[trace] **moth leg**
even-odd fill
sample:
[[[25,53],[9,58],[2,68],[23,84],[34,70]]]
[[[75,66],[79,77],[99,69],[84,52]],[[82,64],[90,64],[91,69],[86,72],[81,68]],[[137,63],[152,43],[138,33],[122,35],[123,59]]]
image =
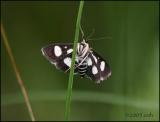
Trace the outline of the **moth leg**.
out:
[[[64,72],[66,73],[72,68],[70,67]],[[76,69],[77,67],[77,65],[75,63],[76,66],[73,68]]]
[[[88,57],[89,53],[88,53],[84,59],[76,66],[76,68],[80,66],[86,59]]]

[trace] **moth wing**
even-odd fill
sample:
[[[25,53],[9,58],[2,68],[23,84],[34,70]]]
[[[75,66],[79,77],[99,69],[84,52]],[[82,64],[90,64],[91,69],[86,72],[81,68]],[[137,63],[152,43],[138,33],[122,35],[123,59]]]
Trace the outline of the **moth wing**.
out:
[[[60,60],[65,56],[63,55],[67,55],[67,51],[68,49],[72,49],[73,48],[73,44],[69,43],[59,44],[61,43],[54,43],[56,44],[51,44],[46,46],[41,49],[43,55],[52,63],[58,62]]]
[[[108,64],[99,54],[94,51],[90,52],[90,53],[87,59],[88,69],[87,67],[86,75],[91,79],[95,81],[97,82],[95,83],[100,83],[100,81],[102,81],[108,78],[108,76],[109,78],[111,74],[111,70]]]
[[[41,49],[42,53],[46,59],[56,66],[56,68],[62,70],[62,71],[66,71],[68,72],[71,65],[72,51],[73,51],[72,47],[73,49],[73,44],[71,43],[66,43],[62,44],[58,43],[54,43],[56,44],[53,44],[46,46]],[[77,69],[75,69],[75,73],[77,73]]]

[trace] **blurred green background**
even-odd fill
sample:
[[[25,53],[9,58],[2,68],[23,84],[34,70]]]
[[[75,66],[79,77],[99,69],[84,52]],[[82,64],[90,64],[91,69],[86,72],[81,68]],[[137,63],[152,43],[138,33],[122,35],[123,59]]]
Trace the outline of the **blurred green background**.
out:
[[[86,78],[82,79],[78,76],[74,77],[73,91],[70,120],[106,120],[110,121],[115,120],[159,120],[159,10],[158,1],[138,2],[139,1],[131,2],[96,1],[92,2],[85,2],[82,17],[82,25],[85,35],[88,36],[94,28],[95,32],[92,38],[97,38],[107,36],[107,39],[103,40],[90,40],[90,46],[98,52],[103,57],[107,60],[111,67],[112,71],[112,76],[107,80],[98,85]],[[68,79],[68,75],[58,70],[43,57],[40,51],[42,47],[51,43],[62,42],[73,42],[75,30],[75,26],[79,2],[77,1],[63,2],[65,1],[57,2],[52,1],[44,2],[8,2],[1,1],[1,21],[4,27],[21,75],[27,89],[36,120],[64,120],[65,101]],[[1,120],[30,120],[29,116],[20,88],[18,84],[6,50],[2,40],[1,42]]]

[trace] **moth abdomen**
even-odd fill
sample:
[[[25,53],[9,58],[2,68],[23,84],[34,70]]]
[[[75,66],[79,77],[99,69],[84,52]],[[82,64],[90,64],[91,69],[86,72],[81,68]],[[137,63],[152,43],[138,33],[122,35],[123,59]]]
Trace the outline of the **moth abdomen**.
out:
[[[86,62],[84,62],[79,66],[78,67],[78,71],[81,77],[84,77],[86,73],[87,69],[87,67],[88,67]]]

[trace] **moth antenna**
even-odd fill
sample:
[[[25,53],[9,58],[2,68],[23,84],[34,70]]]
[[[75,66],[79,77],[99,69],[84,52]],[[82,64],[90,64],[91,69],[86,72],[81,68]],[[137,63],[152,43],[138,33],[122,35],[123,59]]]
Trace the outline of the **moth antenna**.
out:
[[[112,39],[112,37],[107,37],[106,35],[106,37],[94,38],[87,39],[87,41],[90,40],[101,40],[108,39]]]
[[[89,38],[92,37],[95,32],[95,28],[93,28],[91,33],[90,33],[88,37],[87,35],[86,41],[88,42],[90,40],[99,40],[108,39],[112,39],[112,37],[106,37],[108,36],[97,38]]]
[[[80,25],[80,29],[82,37],[83,40],[84,37],[84,33],[82,29],[81,24]]]
[[[93,35],[95,32],[95,28],[93,28],[91,33],[86,37],[86,40],[93,36]]]

